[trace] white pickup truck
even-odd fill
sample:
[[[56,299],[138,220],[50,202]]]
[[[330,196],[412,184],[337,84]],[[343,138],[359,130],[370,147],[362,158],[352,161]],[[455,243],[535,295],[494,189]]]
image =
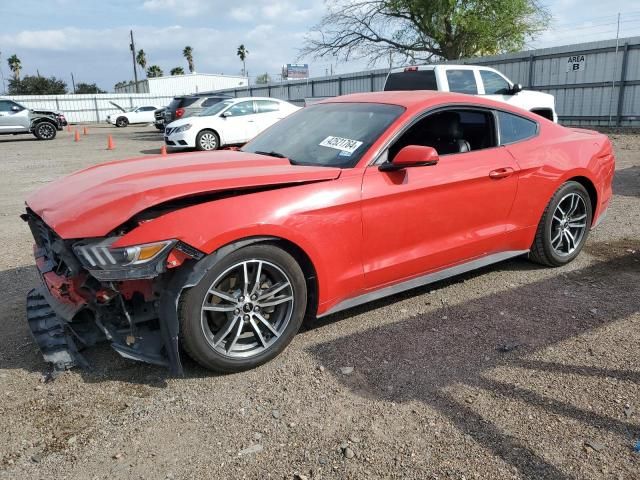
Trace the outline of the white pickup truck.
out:
[[[527,90],[523,90],[521,85],[512,82],[498,71],[488,67],[467,65],[459,65],[446,64],[436,65],[410,66],[392,69],[387,76],[384,91],[413,90],[430,90],[447,91],[482,96],[495,100],[504,102],[538,114],[557,123],[558,119],[555,109],[555,100],[553,96],[545,93]]]

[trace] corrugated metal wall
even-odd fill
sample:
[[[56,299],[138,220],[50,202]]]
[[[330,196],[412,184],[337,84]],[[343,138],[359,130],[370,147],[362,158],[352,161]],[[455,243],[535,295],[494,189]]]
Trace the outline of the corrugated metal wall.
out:
[[[48,95],[14,96],[2,97],[12,99],[29,108],[57,111],[63,113],[69,122],[75,123],[94,122],[105,122],[107,115],[116,113],[120,111],[109,102],[114,102],[126,109],[135,106],[154,106],[161,107],[167,105],[171,100],[173,96],[164,96],[149,94],[82,94],[78,95],[68,94],[66,95]]]
[[[615,40],[601,41],[535,50],[497,56],[466,59],[455,63],[477,64],[489,66],[502,72],[514,82],[523,84],[527,88],[553,94],[556,99],[556,109],[562,123],[587,126],[606,125],[640,126],[640,37],[620,39],[617,53]],[[388,69],[381,69],[342,75],[284,82],[223,91],[238,96],[271,96],[301,104],[307,98],[333,96],[352,93],[382,90]],[[585,69],[577,71],[567,71],[568,58],[575,55],[585,55]]]
[[[176,75],[145,79],[138,82],[138,92],[169,96],[182,95],[199,92],[206,92],[216,90],[245,86],[249,83],[246,77],[226,75],[208,74],[196,74]],[[116,93],[136,93],[136,85],[132,83],[115,89]]]

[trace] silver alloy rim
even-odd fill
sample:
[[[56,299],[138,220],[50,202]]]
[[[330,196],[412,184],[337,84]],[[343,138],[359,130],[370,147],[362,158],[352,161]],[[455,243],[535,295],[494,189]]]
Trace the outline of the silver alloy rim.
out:
[[[558,204],[552,218],[551,227],[551,245],[555,253],[560,256],[569,256],[578,248],[586,231],[587,223],[587,210],[585,201],[583,197],[576,193],[569,193],[562,198]]]
[[[47,123],[43,123],[37,128],[39,128],[40,136],[44,139],[49,139],[53,137],[54,131],[52,126]]]
[[[274,264],[263,260],[251,259],[236,264],[227,269],[216,278],[207,291],[201,307],[201,325],[203,334],[211,347],[225,357],[238,358],[246,358],[258,355],[271,347],[284,332],[292,316],[294,304],[293,288],[290,280],[283,270]]]
[[[216,148],[217,146],[217,141],[214,134],[210,133],[206,133],[201,136],[200,141],[200,146],[205,150],[212,150]]]

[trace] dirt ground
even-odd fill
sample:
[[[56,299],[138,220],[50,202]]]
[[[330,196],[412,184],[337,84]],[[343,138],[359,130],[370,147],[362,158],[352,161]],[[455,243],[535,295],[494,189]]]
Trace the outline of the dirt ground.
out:
[[[164,479],[318,478],[333,479],[640,479],[640,454],[632,450],[640,435],[640,135],[612,134],[618,157],[614,199],[605,223],[592,233],[582,255],[568,267],[545,270],[521,258],[319,320],[306,326],[279,358],[253,371],[227,376],[214,375],[187,361],[185,378],[170,378],[164,369],[124,360],[104,345],[86,353],[95,370],[68,372],[49,384],[40,382],[47,368],[27,328],[24,305],[26,292],[37,284],[28,229],[19,218],[26,193],[59,176],[85,166],[113,159],[158,153],[162,137],[151,127],[92,127],[78,144],[67,131],[51,142],[37,142],[28,137],[0,137],[0,410],[0,478],[15,479]],[[114,134],[116,150],[106,151],[107,134]]]

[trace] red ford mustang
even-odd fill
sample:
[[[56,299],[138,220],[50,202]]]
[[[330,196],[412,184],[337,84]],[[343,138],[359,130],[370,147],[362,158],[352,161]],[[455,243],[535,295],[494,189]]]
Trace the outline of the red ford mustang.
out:
[[[28,293],[27,319],[45,357],[59,369],[85,363],[78,349],[106,339],[124,357],[164,365],[180,373],[179,345],[204,367],[229,372],[252,368],[274,358],[291,341],[306,316],[321,316],[522,254],[550,267],[564,265],[578,256],[590,230],[602,219],[611,198],[614,157],[608,137],[591,131],[565,128],[522,110],[472,96],[432,92],[384,92],[338,97],[306,108],[277,123],[238,151],[194,153],[119,161],[91,167],[46,185],[28,198],[25,218],[35,238],[35,255],[43,286]]]

